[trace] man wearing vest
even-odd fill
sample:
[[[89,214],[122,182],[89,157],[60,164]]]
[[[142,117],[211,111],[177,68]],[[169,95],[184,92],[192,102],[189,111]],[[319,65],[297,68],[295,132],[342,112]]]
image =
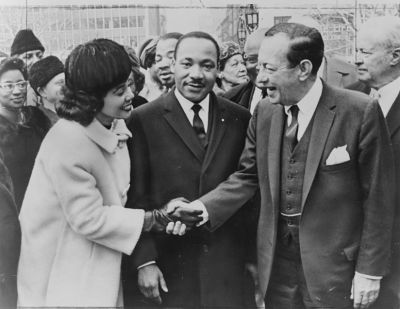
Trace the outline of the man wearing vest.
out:
[[[290,308],[365,308],[377,299],[381,278],[386,274],[389,262],[393,209],[393,161],[388,133],[382,113],[377,102],[361,93],[331,87],[316,77],[324,52],[324,45],[320,33],[314,28],[292,23],[275,24],[267,33],[259,51],[260,77],[268,90],[268,98],[257,107],[248,128],[246,142],[237,171],[215,189],[188,205],[181,204],[181,212],[203,209],[203,221],[213,230],[218,228],[250,198],[259,186],[261,195],[261,205],[257,238],[258,270],[260,289],[265,297],[266,307],[275,309]]]
[[[361,26],[358,37],[358,52],[356,64],[358,67],[358,74],[359,82],[351,87],[352,89],[364,92],[373,97],[377,98],[387,122],[395,158],[396,188],[398,188],[400,183],[400,17],[393,17],[385,16],[381,17],[372,18]],[[400,196],[400,190],[397,190],[392,242],[392,251],[391,266],[389,275],[382,280],[381,292],[375,304],[371,308],[378,309],[382,308],[387,309],[396,309],[400,308]]]

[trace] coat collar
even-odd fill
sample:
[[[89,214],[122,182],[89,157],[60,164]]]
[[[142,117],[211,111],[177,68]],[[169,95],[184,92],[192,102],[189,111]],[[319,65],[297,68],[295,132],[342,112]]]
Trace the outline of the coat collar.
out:
[[[123,119],[117,119],[113,121],[111,129],[106,128],[95,118],[87,127],[83,127],[86,135],[103,149],[110,153],[114,153],[118,147],[122,147],[126,142],[128,138],[133,136],[127,128]]]

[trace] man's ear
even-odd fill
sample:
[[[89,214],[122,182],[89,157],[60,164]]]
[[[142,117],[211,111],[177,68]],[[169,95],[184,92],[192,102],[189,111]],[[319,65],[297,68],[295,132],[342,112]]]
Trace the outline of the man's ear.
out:
[[[299,77],[301,81],[304,81],[309,78],[312,73],[313,65],[311,61],[307,59],[305,59],[301,61],[300,62],[298,65],[300,72]]]
[[[392,59],[390,63],[392,65],[398,65],[400,62],[400,48],[395,48],[392,52]]]
[[[46,92],[44,87],[38,87],[36,90],[42,98],[46,98]]]

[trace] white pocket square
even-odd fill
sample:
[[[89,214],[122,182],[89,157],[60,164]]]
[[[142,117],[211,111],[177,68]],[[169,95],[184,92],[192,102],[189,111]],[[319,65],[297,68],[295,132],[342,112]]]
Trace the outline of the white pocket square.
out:
[[[326,161],[326,165],[333,165],[343,163],[351,160],[349,154],[346,149],[347,147],[347,145],[343,145],[345,146],[338,147],[333,149],[328,157]]]

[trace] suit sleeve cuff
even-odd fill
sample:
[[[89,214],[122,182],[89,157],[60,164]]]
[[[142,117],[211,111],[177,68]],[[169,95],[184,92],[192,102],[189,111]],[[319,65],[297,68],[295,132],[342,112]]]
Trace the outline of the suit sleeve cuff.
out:
[[[374,280],[380,280],[384,277],[380,276],[374,276],[370,275],[362,274],[358,272],[356,272],[356,276],[357,275],[364,278]]]

